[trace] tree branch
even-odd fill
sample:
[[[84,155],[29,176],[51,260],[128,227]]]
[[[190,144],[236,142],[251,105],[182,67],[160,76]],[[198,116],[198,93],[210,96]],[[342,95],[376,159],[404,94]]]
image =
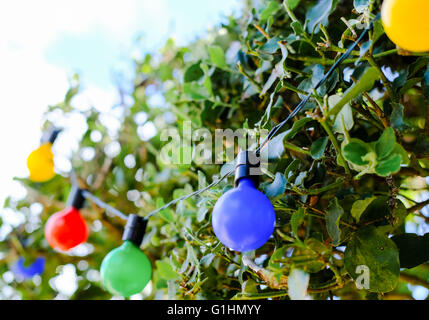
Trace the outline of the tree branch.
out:
[[[414,213],[421,210],[422,209],[426,206],[429,205],[429,199],[422,202],[418,203],[411,207],[407,209],[407,212],[410,213]]]
[[[399,279],[410,284],[415,285],[421,286],[426,288],[429,289],[429,281],[426,280],[413,275],[402,273],[400,273]]]

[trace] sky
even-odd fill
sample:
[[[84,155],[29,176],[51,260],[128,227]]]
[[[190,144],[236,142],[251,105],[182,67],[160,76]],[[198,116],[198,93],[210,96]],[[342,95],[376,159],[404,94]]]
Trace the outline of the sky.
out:
[[[82,0],[67,1],[49,0],[30,1],[32,0],[0,1],[0,53],[0,150],[3,150],[0,169],[0,204],[7,196],[22,197],[25,193],[18,183],[11,180],[14,176],[27,177],[26,159],[29,153],[38,146],[41,135],[42,115],[48,105],[62,101],[69,86],[69,79],[75,72],[79,73],[83,90],[74,102],[79,107],[85,108],[91,104],[103,111],[108,111],[117,100],[116,83],[119,75],[126,79],[132,79],[132,57],[138,57],[161,46],[170,37],[174,38],[178,44],[185,44],[204,34],[208,28],[226,20],[226,15],[239,11],[241,0],[223,0],[211,1],[189,0],[125,0],[121,1],[99,0],[86,1]],[[85,128],[82,124],[82,119],[63,119],[61,125],[78,127],[61,134],[62,144],[72,144]],[[65,170],[68,164],[66,159],[60,155],[55,159],[58,166]]]

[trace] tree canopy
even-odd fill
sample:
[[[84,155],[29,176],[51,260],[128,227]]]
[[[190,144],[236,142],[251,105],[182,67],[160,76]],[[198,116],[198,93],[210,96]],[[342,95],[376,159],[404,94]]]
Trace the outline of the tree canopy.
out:
[[[152,280],[141,296],[146,299],[305,299],[410,299],[412,292],[408,284],[429,288],[429,239],[426,233],[429,216],[422,209],[429,203],[424,197],[428,187],[425,178],[429,173],[429,54],[408,52],[396,47],[385,34],[381,20],[375,20],[373,28],[353,52],[312,96],[301,112],[271,141],[268,150],[269,163],[259,187],[272,202],[276,215],[275,231],[268,242],[259,249],[245,254],[226,249],[215,236],[211,223],[212,209],[218,198],[235,185],[232,176],[204,193],[180,202],[151,217],[141,249],[149,257],[153,269]],[[135,63],[135,76],[132,92],[121,92],[123,100],[114,107],[118,129],[112,129],[104,114],[95,108],[83,111],[73,106],[80,89],[78,78],[74,78],[63,101],[47,109],[43,131],[57,124],[50,119],[78,114],[86,119],[86,130],[70,160],[80,185],[122,212],[144,216],[171,200],[204,187],[230,168],[234,158],[222,158],[223,165],[195,162],[195,153],[199,142],[193,140],[191,146],[175,146],[182,157],[191,157],[191,163],[167,164],[160,159],[160,151],[169,141],[163,141],[162,132],[173,127],[181,134],[187,125],[194,130],[206,127],[213,135],[217,129],[269,130],[286,118],[380,11],[381,1],[361,0],[348,1],[326,0],[273,0],[247,3],[241,15],[185,47],[178,47],[171,38],[159,52],[148,53]],[[38,256],[45,256],[46,264],[42,275],[28,280],[3,276],[0,286],[14,289],[11,296],[26,299],[52,299],[59,295],[55,279],[67,268],[76,273],[77,289],[60,297],[74,299],[109,299],[113,296],[102,287],[99,275],[100,263],[108,252],[120,245],[124,222],[91,202],[81,211],[90,228],[87,244],[68,253],[54,251],[44,238],[44,225],[52,214],[64,208],[71,186],[71,172],[59,172],[48,182],[34,182],[22,177],[17,178],[28,191],[24,199],[7,199],[4,206],[24,216],[24,222],[12,228],[0,243],[0,274],[5,275],[20,256],[31,262]],[[360,276],[369,271],[369,287],[359,288]],[[147,126],[156,128],[152,137],[147,136]],[[217,155],[212,145],[211,155]]]

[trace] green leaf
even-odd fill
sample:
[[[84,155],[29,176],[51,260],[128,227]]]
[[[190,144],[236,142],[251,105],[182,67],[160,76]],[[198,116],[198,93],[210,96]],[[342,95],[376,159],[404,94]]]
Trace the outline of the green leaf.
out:
[[[397,103],[393,103],[391,104],[392,108],[392,112],[391,114],[390,121],[391,125],[394,129],[403,130],[406,126],[403,120],[404,114],[404,106],[401,104]]]
[[[287,181],[283,174],[277,172],[275,176],[275,177],[274,181],[265,188],[265,195],[268,197],[276,197],[283,194],[286,188],[286,183]]]
[[[166,280],[174,280],[179,278],[179,276],[177,272],[173,270],[172,266],[168,263],[164,261],[158,260],[155,262],[158,271],[161,277]]]
[[[326,217],[326,224],[327,230],[329,235],[333,241],[333,245],[336,246],[340,244],[341,233],[341,229],[339,228],[339,224],[341,216],[345,213],[343,209],[338,202],[338,198],[334,198],[331,202],[327,210]]]
[[[169,223],[173,223],[175,220],[174,216],[172,212],[169,208],[168,208],[159,212],[159,216]],[[157,203],[157,207],[161,207],[165,204],[163,199],[159,198],[156,203]]]
[[[334,119],[334,123],[333,128],[335,132],[340,133],[346,135],[346,133],[352,129],[354,125],[353,112],[348,102],[342,108],[340,112],[332,118]],[[328,102],[329,108],[330,110],[343,98],[338,95],[333,95],[328,97]]]
[[[375,149],[377,156],[378,160],[384,158],[390,154],[393,150],[395,148],[396,142],[396,137],[393,128],[389,127],[390,128],[385,129],[383,133],[379,139],[375,144]]]
[[[298,86],[299,89],[306,92],[309,92],[321,81],[325,74],[324,67],[319,64],[315,64],[310,68],[306,68],[306,70],[311,70],[312,76],[303,80]],[[337,84],[339,80],[339,74],[337,70],[334,71],[329,77],[326,81],[321,84],[317,90],[317,94],[321,97],[330,92],[334,89]],[[302,94],[298,93],[299,97],[303,100],[307,94]]]
[[[285,136],[286,133],[281,133],[283,134],[278,135],[271,140],[263,151],[265,153],[266,151],[268,155],[268,159],[280,159],[283,154],[285,150],[284,147],[283,140]]]
[[[414,76],[422,69],[426,67],[428,70],[429,68],[429,57],[427,56],[423,56],[418,58],[417,59],[417,60],[409,65],[408,69],[409,73],[409,77],[413,77]]]
[[[294,122],[292,128],[278,135],[271,140],[266,147],[263,152],[268,152],[268,159],[278,159],[283,155],[284,151],[284,146],[283,141],[286,140],[293,139],[300,129],[306,125],[309,122],[314,119],[310,117],[305,117]]]
[[[295,159],[288,165],[284,173],[285,177],[288,179],[291,173],[292,174],[299,168],[300,162],[298,159]]]
[[[393,153],[401,155],[402,159],[401,164],[408,165],[409,165],[410,162],[407,151],[399,144],[397,143],[394,148],[393,151]]]
[[[333,116],[336,116],[346,104],[363,92],[366,91],[370,91],[373,87],[375,81],[379,79],[379,75],[378,70],[374,67],[370,67],[365,70],[363,74],[356,83],[353,84],[344,94],[340,101],[334,106],[330,109],[329,114]]]
[[[282,80],[285,75],[284,66],[284,62],[286,59],[288,55],[288,51],[285,45],[279,42],[278,44],[281,50],[282,54],[282,59],[278,62],[277,62],[272,70],[271,74],[268,78],[263,87],[260,93],[260,97],[266,94],[269,89],[270,89],[277,79],[278,79]]]
[[[213,253],[209,253],[209,254],[203,256],[200,260],[200,264],[206,267],[209,267],[213,261],[216,256],[217,255]]]
[[[377,42],[378,39],[385,33],[384,28],[382,24],[381,19],[373,21],[373,35],[372,37],[373,43]]]
[[[276,102],[274,103],[274,98],[279,90],[281,89],[281,82],[279,81],[275,89],[270,95],[270,99],[269,103],[266,108],[264,114],[256,125],[258,127],[264,127],[271,119],[271,114],[274,104],[274,107],[276,106],[279,101],[283,101],[281,96],[278,96]]]
[[[422,236],[417,235],[412,233],[404,233],[406,234],[396,235],[391,238],[395,243],[399,250],[400,268],[413,268],[425,262],[429,261],[429,233]]]
[[[294,21],[290,24],[292,28],[297,36],[301,36],[305,34],[304,28],[303,28],[302,24],[298,21]]]
[[[366,198],[362,200],[358,200],[353,203],[351,210],[351,214],[353,218],[354,218],[356,222],[359,222],[360,218],[362,214],[367,208],[376,198],[375,196],[367,198]]]
[[[282,258],[286,252],[289,247],[290,246],[286,245],[275,250],[273,254],[271,256],[269,260],[268,265],[271,269],[277,269],[281,268],[281,264],[275,261],[278,260]]]
[[[308,173],[307,171],[303,171],[299,173],[294,182],[294,185],[297,187],[304,187],[305,178],[307,177]]]
[[[258,293],[258,283],[255,281],[251,279],[247,280],[242,283],[242,293],[249,294],[250,292],[250,294],[254,293]]]
[[[220,68],[224,68],[227,66],[223,49],[221,47],[217,46],[213,46],[208,48],[211,62],[216,66]]]
[[[393,88],[397,89],[401,87],[406,83],[408,76],[408,70],[404,69],[399,71],[399,76],[396,77],[393,81]]]
[[[422,79],[419,77],[415,77],[417,78],[412,78],[407,80],[406,82],[399,91],[399,96],[403,96],[405,94],[411,89],[415,86],[419,84],[420,83]]]
[[[205,206],[201,206],[203,207],[199,207],[197,213],[197,220],[198,222],[202,222],[205,218],[207,213],[209,210],[210,209]]]
[[[408,165],[409,161],[407,152],[400,145],[396,143],[396,138],[392,128],[388,128],[383,133],[379,140],[375,142],[366,143],[359,139],[353,138],[348,141],[345,140],[342,145],[342,152],[345,159],[352,164],[351,168],[361,173],[356,178],[368,173],[375,173],[380,176],[385,177],[400,170],[400,165],[403,164]]]
[[[335,9],[338,0],[318,0],[317,4],[307,11],[306,18],[308,22],[307,26],[310,33],[317,33],[319,30],[320,24],[323,24],[325,27],[328,23],[328,18],[331,12]]]
[[[280,49],[280,47],[278,43],[279,40],[280,42],[280,38],[276,37],[272,37],[274,38],[270,38],[264,45],[259,48],[259,51],[261,51],[266,54],[273,54]]]
[[[310,149],[310,152],[313,159],[317,160],[322,158],[329,139],[328,137],[322,137],[313,142]]]
[[[290,222],[292,231],[297,239],[299,239],[298,236],[298,229],[305,216],[305,211],[302,207],[295,211],[291,218],[291,220]]]
[[[209,68],[207,64],[202,63],[201,66],[202,70],[204,71],[205,77],[203,81],[203,85],[205,88],[209,96],[213,96],[212,85],[211,79],[209,73]]]
[[[187,82],[186,84],[185,82],[183,89],[184,93],[194,100],[204,100],[209,98],[209,95],[206,88],[195,82]]]
[[[393,154],[384,160],[378,162],[375,168],[375,172],[379,175],[385,177],[397,172],[400,170],[400,165],[402,160],[402,156],[398,154]]]
[[[280,3],[278,1],[274,0],[271,0],[268,5],[262,12],[260,16],[260,19],[261,23],[264,23],[269,17],[273,15],[278,11],[280,7]]]
[[[389,205],[389,201],[390,201],[388,196],[378,196],[375,200],[371,202],[360,216],[360,223],[363,224],[371,223],[375,226],[377,226],[379,231],[391,232],[399,226],[403,225],[405,218],[407,215],[407,211],[404,205],[400,200],[396,200],[395,204],[396,208],[391,212]],[[389,218],[393,218],[394,224],[392,225]]]
[[[365,158],[367,154],[368,154],[373,151],[372,150],[369,145],[361,140],[356,138],[352,138],[348,143],[343,146],[342,151],[344,158],[348,161],[361,166],[366,165],[370,163],[370,161]]]
[[[184,75],[184,81],[186,82],[190,82],[199,80],[204,74],[204,73],[200,66],[200,62],[194,64],[187,69]]]
[[[292,128],[286,131],[285,134],[286,132],[284,139],[289,140],[289,139],[293,139],[295,136],[300,130],[303,127],[309,122],[313,120],[313,118],[309,117],[305,117],[294,122]]]
[[[326,94],[330,93],[335,88],[339,81],[339,74],[338,70],[334,70],[334,71],[324,83],[317,89],[317,94],[321,96],[323,96]],[[324,72],[322,68],[322,77],[324,76]],[[313,82],[314,86],[318,83]]]
[[[373,43],[372,40],[369,40],[361,44],[359,52],[359,59],[356,60],[355,65],[356,66],[358,66],[366,54],[370,49],[371,48]]]
[[[300,0],[285,0],[285,4],[292,10],[293,10],[297,7],[300,2]]]
[[[370,226],[359,229],[348,243],[345,252],[345,268],[352,278],[356,280],[361,275],[356,272],[358,266],[366,266],[369,270],[370,281],[368,290],[372,292],[389,292],[395,289],[398,281],[400,269],[399,258],[399,252],[394,242],[385,235],[380,232],[373,226]]]

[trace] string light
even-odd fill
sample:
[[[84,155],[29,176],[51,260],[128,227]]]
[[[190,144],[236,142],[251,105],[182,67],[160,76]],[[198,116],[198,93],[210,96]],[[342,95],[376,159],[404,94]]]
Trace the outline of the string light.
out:
[[[401,48],[413,52],[425,52],[429,51],[429,39],[428,35],[429,25],[429,20],[427,19],[429,10],[429,1],[425,0],[384,0],[381,9],[383,29],[391,41]]]
[[[255,250],[265,244],[274,231],[275,221],[275,214],[274,209],[269,199],[261,192],[256,189],[260,172],[251,172],[259,170],[260,163],[255,160],[258,160],[256,153],[252,152],[244,151],[237,156],[235,171],[235,188],[230,190],[220,197],[213,208],[212,221],[213,230],[220,241],[227,247],[236,251],[243,252]]]
[[[83,197],[89,199],[102,208],[114,215],[127,221],[122,238],[123,242],[122,245],[108,253],[103,260],[100,269],[103,286],[112,294],[127,297],[142,291],[150,280],[152,273],[152,267],[149,259],[139,248],[144,237],[148,220],[134,214],[126,215],[120,211],[104,202],[86,190],[80,190]]]
[[[54,165],[54,156],[52,150],[52,146],[58,135],[61,130],[55,128],[49,132],[47,137],[42,137],[41,143],[40,147],[35,150],[31,152],[27,159],[27,167],[29,171],[29,179],[34,182],[45,182],[51,180],[55,176]]]
[[[16,276],[23,279],[23,280],[30,279],[37,275],[41,275],[44,271],[45,267],[45,258],[43,257],[38,257],[34,262],[27,266],[25,266],[25,257],[21,257],[12,265],[11,270],[15,275]]]
[[[84,206],[85,199],[82,194],[82,190],[75,186],[74,186],[69,197],[70,206],[65,209],[52,215],[48,220],[45,226],[45,237],[52,248],[63,251],[67,251],[87,241],[89,233],[88,227],[79,210]]]
[[[149,259],[139,248],[142,242],[147,224],[147,220],[134,214],[130,214],[123,235],[122,240],[124,241],[122,245],[108,253],[102,262],[100,270],[103,284],[106,289],[111,293],[115,295],[119,295],[126,297],[136,294],[142,291],[151,279],[152,273],[152,267]]]
[[[147,219],[138,216],[134,214],[127,215],[112,207],[86,190],[78,188],[75,183],[70,197],[71,201],[71,207],[65,210],[66,213],[60,212],[51,217],[45,227],[45,235],[52,247],[65,251],[77,245],[86,241],[88,235],[87,232],[86,224],[80,214],[76,215],[79,209],[83,207],[85,199],[89,199],[100,207],[113,214],[127,221],[122,239],[123,241],[122,245],[108,253],[103,260],[100,269],[102,281],[105,288],[112,294],[127,297],[137,293],[141,292],[150,280],[152,273],[152,267],[149,259],[139,248],[144,237],[147,223]]]
[[[74,186],[71,198],[71,206],[64,210],[53,215],[49,218],[45,227],[45,235],[51,247],[64,251],[68,250],[86,241],[88,237],[88,228],[79,211],[83,206],[85,198],[89,198],[102,208],[128,221],[124,231],[122,245],[108,253],[101,264],[101,275],[104,286],[109,292],[126,297],[141,292],[151,279],[152,271],[150,260],[139,248],[144,236],[148,218],[178,202],[200,194],[215,186],[228,177],[235,171],[235,188],[227,192],[219,198],[213,209],[212,223],[215,234],[224,245],[234,250],[242,252],[254,250],[265,244],[272,234],[275,226],[275,214],[273,206],[267,197],[257,189],[260,172],[251,172],[259,167],[259,163],[253,161],[259,157],[261,152],[287,122],[300,112],[311,97],[313,92],[328,79],[334,70],[344,61],[373,26],[373,22],[380,18],[379,14],[341,57],[336,61],[325,75],[299,104],[295,108],[286,119],[271,129],[268,135],[254,152],[246,151],[242,152],[238,155],[235,168],[229,171],[206,187],[171,201],[165,205],[151,212],[144,218],[131,214],[128,217],[118,210],[108,205],[87,191]],[[33,155],[29,165],[30,176],[41,181],[50,177],[53,170],[53,157],[45,150],[46,155],[43,161]]]

